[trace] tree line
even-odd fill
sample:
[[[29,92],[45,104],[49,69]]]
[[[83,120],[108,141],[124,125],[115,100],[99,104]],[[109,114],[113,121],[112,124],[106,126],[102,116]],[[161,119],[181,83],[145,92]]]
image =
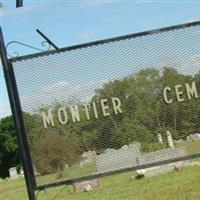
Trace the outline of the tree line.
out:
[[[182,97],[186,99],[182,102],[174,101],[168,105],[163,98],[163,88],[167,86],[171,88],[178,84],[181,85],[195,81],[199,94],[200,82],[200,72],[193,75],[182,74],[173,68],[165,68],[161,71],[153,68],[139,70],[139,72],[120,79],[107,82],[102,88],[96,90],[94,95],[88,103],[97,102],[101,99],[108,99],[108,104],[113,104],[109,101],[110,97],[116,97],[120,99],[123,112],[117,115],[110,110],[111,115],[105,117],[101,116],[93,120],[82,120],[77,123],[68,123],[64,125],[60,124],[58,120],[54,119],[55,126],[44,128],[41,118],[40,111],[45,111],[50,107],[43,107],[35,114],[24,112],[24,118],[33,161],[40,174],[45,174],[54,172],[59,168],[67,165],[71,166],[77,163],[80,159],[80,155],[85,151],[94,150],[99,154],[103,153],[106,149],[111,148],[119,149],[124,145],[136,142],[141,143],[143,151],[150,151],[159,149],[165,147],[157,143],[157,133],[166,136],[166,130],[171,131],[174,139],[184,139],[189,135],[200,131],[200,98],[188,99],[186,88],[182,88],[183,92]],[[62,106],[70,106],[70,102],[53,102],[51,107],[55,113]],[[169,95],[170,99],[176,99],[176,95],[175,91],[171,91]],[[97,104],[96,107],[98,113],[102,112],[101,106]],[[75,103],[81,105],[81,101]],[[85,113],[80,113],[80,115],[85,115]],[[91,111],[90,115],[95,114]]]

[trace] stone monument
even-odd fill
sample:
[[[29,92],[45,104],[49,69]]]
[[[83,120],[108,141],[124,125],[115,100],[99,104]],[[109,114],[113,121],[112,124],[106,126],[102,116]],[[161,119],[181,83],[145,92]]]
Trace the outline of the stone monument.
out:
[[[167,139],[168,145],[170,148],[174,148],[174,145],[172,135],[170,131],[167,131]]]
[[[10,180],[11,179],[16,179],[18,176],[17,172],[16,167],[13,167],[9,169]]]
[[[163,141],[162,136],[159,132],[157,135],[158,141],[158,143],[163,144]]]

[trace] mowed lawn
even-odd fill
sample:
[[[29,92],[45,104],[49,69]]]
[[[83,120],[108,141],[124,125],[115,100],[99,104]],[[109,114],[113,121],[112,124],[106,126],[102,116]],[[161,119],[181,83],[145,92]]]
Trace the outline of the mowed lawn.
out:
[[[72,186],[60,186],[55,188],[51,188],[44,191],[36,192],[38,200],[105,200],[200,200],[200,167],[196,166],[191,167],[185,167],[179,172],[174,171],[166,174],[142,179],[138,180],[130,180],[131,175],[135,172],[124,173],[107,177],[101,178],[100,180],[101,186],[99,189],[95,189],[89,192],[74,193]],[[5,200],[24,200],[28,199],[25,188],[24,179],[17,179],[19,180],[7,181],[1,181],[0,194],[0,199]]]

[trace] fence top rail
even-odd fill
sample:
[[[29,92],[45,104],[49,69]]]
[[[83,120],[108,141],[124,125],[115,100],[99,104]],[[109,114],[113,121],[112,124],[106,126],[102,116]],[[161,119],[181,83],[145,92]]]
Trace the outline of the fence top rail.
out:
[[[181,29],[188,28],[192,26],[196,26],[200,25],[200,20],[198,21],[197,21],[181,24],[167,27],[155,29],[147,31],[136,33],[120,36],[106,39],[100,40],[95,41],[87,43],[65,47],[58,50],[53,50],[36,53],[31,54],[17,57],[11,58],[10,57],[9,61],[14,62],[31,59],[38,57],[41,57],[56,54],[62,52],[74,50],[84,48],[95,46],[118,41],[125,40],[138,37],[149,35],[158,34],[162,32],[164,32],[176,30]]]

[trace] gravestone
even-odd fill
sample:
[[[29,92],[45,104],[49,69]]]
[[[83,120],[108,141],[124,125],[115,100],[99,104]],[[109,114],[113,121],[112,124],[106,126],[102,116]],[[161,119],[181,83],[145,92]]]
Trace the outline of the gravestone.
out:
[[[200,140],[200,133],[194,133],[196,134],[191,134],[188,136],[187,136],[186,140],[189,141],[193,141]]]
[[[20,174],[23,178],[24,176],[24,172],[22,168],[20,171]]]
[[[187,151],[183,148],[167,148],[165,149],[159,150],[154,152],[146,153],[145,153],[141,156],[138,159],[138,164],[141,165],[145,165],[153,163],[160,162],[168,160],[172,160],[179,159],[183,157],[187,156]]]
[[[67,163],[65,166],[66,171],[68,168],[69,170],[69,165]]]
[[[9,169],[10,180],[11,179],[16,179],[18,176],[17,171],[15,167],[13,167]]]
[[[157,134],[158,143],[163,144],[163,141],[162,136],[159,132],[159,134]]]
[[[99,188],[100,186],[100,181],[98,178],[96,179],[84,181],[73,183],[74,191],[77,192],[89,191],[95,188]]]
[[[96,162],[97,166],[97,172],[100,173],[108,172],[122,169],[129,168],[134,167],[132,166],[137,166],[137,158],[141,156],[140,147],[142,146],[138,143],[134,143],[136,144],[132,144],[126,145],[119,149],[107,149],[106,153],[101,154],[97,156]]]
[[[34,164],[33,167],[33,168],[35,176],[39,176],[39,174]]]
[[[82,167],[83,165],[89,163],[93,161],[95,161],[96,157],[96,152],[94,151],[87,151],[89,152],[84,152],[81,156],[80,166]]]
[[[171,132],[169,131],[167,131],[167,139],[168,145],[170,148],[174,148],[174,145]]]

